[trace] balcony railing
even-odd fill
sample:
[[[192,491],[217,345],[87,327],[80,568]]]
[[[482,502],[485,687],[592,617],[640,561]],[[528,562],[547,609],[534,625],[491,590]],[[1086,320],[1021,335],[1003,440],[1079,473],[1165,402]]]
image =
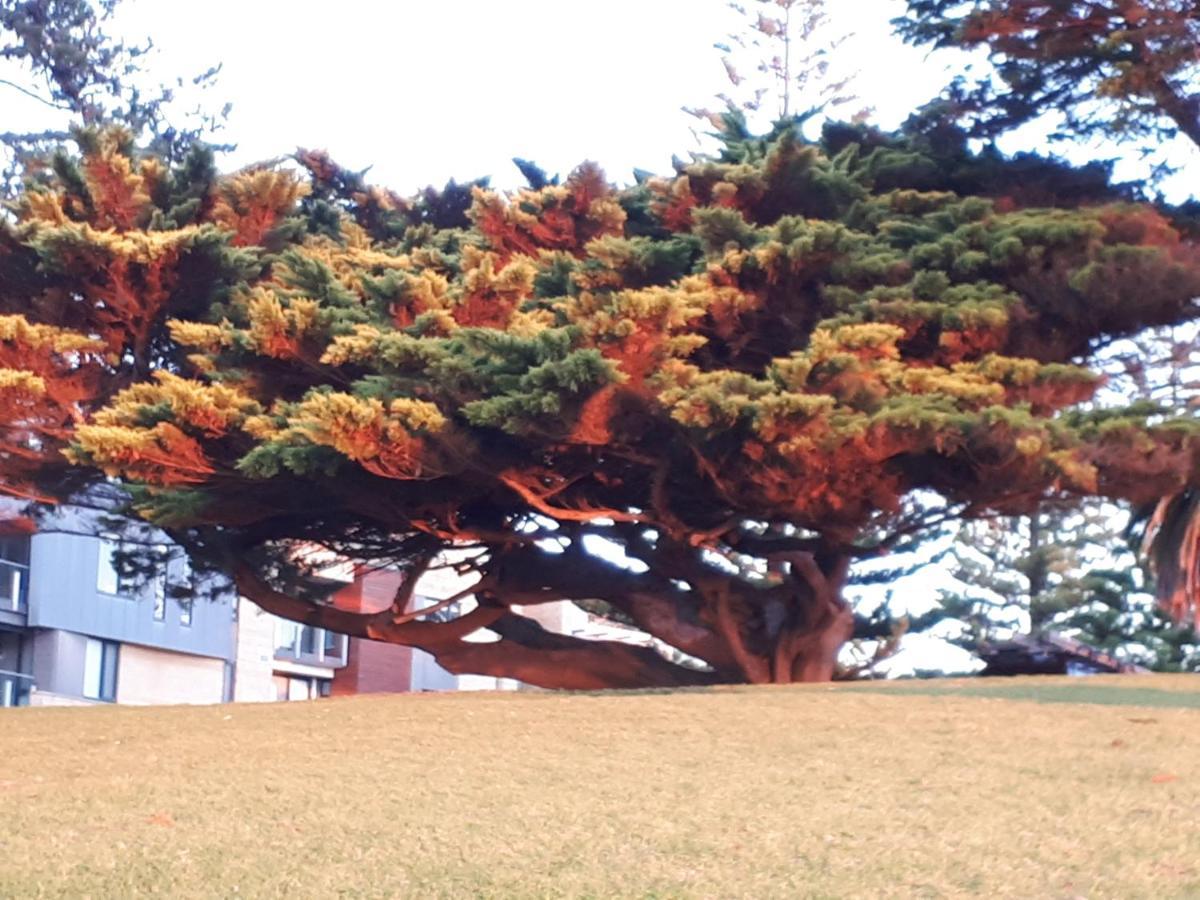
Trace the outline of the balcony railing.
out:
[[[26,706],[29,702],[29,697],[35,684],[32,676],[0,669],[0,707]]]
[[[24,612],[26,608],[28,584],[28,567],[18,563],[0,560],[0,611],[17,612]]]

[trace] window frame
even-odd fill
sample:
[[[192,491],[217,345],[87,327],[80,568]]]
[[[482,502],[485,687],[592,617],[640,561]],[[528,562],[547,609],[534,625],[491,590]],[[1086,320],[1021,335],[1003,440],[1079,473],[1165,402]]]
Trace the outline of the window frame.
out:
[[[118,642],[88,637],[85,643],[83,681],[81,694],[86,699],[112,703],[116,702],[120,646]]]
[[[120,552],[121,544],[119,536],[112,533],[103,533],[98,536],[98,544],[96,587],[97,592],[109,596],[122,598],[126,596],[122,589],[120,574],[113,560],[113,554]]]

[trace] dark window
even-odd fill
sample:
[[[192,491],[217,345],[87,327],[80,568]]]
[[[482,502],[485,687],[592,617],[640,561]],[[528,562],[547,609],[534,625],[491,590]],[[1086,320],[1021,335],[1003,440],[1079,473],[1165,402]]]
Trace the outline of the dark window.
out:
[[[0,536],[0,560],[25,566],[29,563],[30,538],[26,536]]]
[[[28,580],[29,538],[24,536],[0,537],[0,609],[13,610],[20,610],[24,608],[27,591]]]
[[[300,650],[301,654],[310,655],[315,655],[316,651],[316,629],[310,626],[305,626],[301,629],[300,638]]]
[[[324,654],[326,658],[340,659],[343,655],[342,650],[342,642],[341,635],[335,632],[326,630],[324,633]]]

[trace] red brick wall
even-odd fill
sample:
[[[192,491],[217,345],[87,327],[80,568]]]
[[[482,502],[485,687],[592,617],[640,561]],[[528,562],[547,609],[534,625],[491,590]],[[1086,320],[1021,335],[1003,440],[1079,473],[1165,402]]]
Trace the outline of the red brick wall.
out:
[[[334,696],[379,692],[403,692],[411,689],[412,658],[411,648],[357,638],[350,638],[347,665],[336,671],[333,679],[332,692]],[[401,582],[400,573],[383,571],[364,574],[336,595],[333,603],[344,609],[367,612],[378,611],[389,606]]]

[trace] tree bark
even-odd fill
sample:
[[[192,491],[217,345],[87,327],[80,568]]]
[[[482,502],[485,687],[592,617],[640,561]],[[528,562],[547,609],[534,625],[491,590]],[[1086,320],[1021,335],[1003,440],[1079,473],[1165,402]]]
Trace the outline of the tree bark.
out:
[[[773,675],[776,683],[821,682],[832,680],[836,671],[838,653],[852,635],[854,624],[853,615],[842,594],[850,563],[848,555],[837,556],[822,566],[813,553],[795,553],[788,556],[794,579],[808,585],[808,601],[797,610],[798,614],[787,623],[777,638]]]

